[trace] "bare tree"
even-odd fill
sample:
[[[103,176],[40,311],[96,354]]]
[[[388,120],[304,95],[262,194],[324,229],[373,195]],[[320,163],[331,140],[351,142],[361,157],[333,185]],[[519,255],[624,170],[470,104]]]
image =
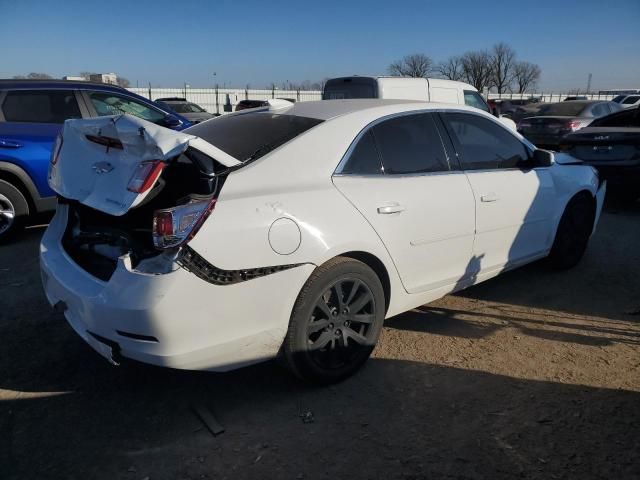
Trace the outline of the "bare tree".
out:
[[[16,79],[52,79],[53,77],[45,73],[32,72],[27,75],[17,75],[12,78]]]
[[[514,63],[514,80],[518,93],[524,93],[528,90],[534,88],[541,76],[541,68],[536,64],[524,61]]]
[[[501,42],[494,45],[490,53],[491,67],[491,86],[494,86],[499,94],[504,93],[512,85],[514,74],[514,67],[516,63],[516,52],[510,46],[503,42]]]
[[[440,63],[436,68],[439,74],[445,78],[451,80],[459,81],[464,79],[464,73],[462,57],[458,56],[451,56],[445,61]]]
[[[434,71],[434,63],[432,59],[426,55],[422,54],[412,54],[404,57],[400,60],[389,65],[388,71],[391,75],[395,75],[411,77],[426,77]]]
[[[484,87],[489,87],[491,83],[491,59],[489,53],[486,51],[472,51],[465,53],[462,57],[462,66],[465,80],[472,85],[479,91],[483,91]]]

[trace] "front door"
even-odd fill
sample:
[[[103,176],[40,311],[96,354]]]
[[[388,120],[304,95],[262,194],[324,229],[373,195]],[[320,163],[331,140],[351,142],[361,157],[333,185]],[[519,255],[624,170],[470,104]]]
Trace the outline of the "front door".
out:
[[[340,172],[334,176],[334,184],[355,206],[370,223],[382,240],[395,264],[405,288],[410,294],[447,286],[455,287],[467,277],[470,269],[475,223],[474,198],[466,176],[451,162],[443,145],[440,132],[432,113],[413,113],[384,120],[363,133]]]

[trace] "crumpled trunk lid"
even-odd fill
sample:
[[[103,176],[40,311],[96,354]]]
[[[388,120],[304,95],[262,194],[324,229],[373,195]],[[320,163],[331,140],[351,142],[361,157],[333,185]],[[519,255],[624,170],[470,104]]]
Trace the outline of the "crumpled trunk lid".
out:
[[[131,180],[143,162],[166,162],[182,153],[189,147],[195,148],[226,166],[234,166],[241,162],[198,137],[159,126],[134,116],[125,114],[87,119],[71,119],[66,121],[62,133],[62,145],[55,161],[50,164],[48,181],[51,188],[64,198],[76,201],[110,215],[120,216],[141,203],[153,189],[149,188],[139,193],[128,189]]]

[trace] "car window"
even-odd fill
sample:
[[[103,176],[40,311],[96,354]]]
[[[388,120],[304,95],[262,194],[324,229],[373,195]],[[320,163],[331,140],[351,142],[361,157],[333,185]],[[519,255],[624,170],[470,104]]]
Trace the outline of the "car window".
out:
[[[11,122],[46,123],[63,123],[66,119],[82,117],[74,92],[70,90],[18,90],[8,92],[2,106],[2,110],[6,121]]]
[[[538,115],[543,116],[579,116],[588,105],[581,102],[566,101],[558,103],[542,105],[538,111]]]
[[[240,161],[255,160],[284,144],[323,121],[318,119],[292,115],[275,114],[268,112],[253,112],[222,116],[210,122],[204,122],[184,130],[184,133],[198,136],[232,156]]]
[[[98,116],[117,115],[125,113],[133,115],[154,123],[158,123],[164,120],[166,114],[158,110],[156,110],[130,97],[109,92],[95,92],[89,92],[90,99],[98,115]]]
[[[459,152],[462,158],[462,165],[465,170],[516,168],[529,159],[529,154],[525,146],[522,142],[503,127],[488,119],[473,114],[448,112],[443,114],[451,133],[457,141]]]
[[[633,109],[629,109],[606,116],[596,120],[589,125],[591,127],[640,127],[640,111],[635,108]]]
[[[475,91],[468,90],[464,90],[464,98],[465,104],[482,110],[489,113],[489,109],[486,103],[479,93]],[[507,105],[501,105],[502,108]]]
[[[625,95],[618,95],[611,100],[614,102],[619,103],[627,96]]]
[[[348,174],[365,175],[382,174],[383,170],[376,144],[371,129],[362,136],[355,147],[352,151],[346,164],[342,169],[341,173]]]
[[[387,120],[373,127],[374,136],[381,156],[385,174],[403,174],[448,171],[450,170],[448,162],[441,139],[431,114],[416,114],[402,116]]]
[[[205,110],[195,104],[187,102],[178,102],[174,103],[169,103],[169,108],[178,113],[205,113]]]
[[[634,96],[630,96],[623,100],[622,103],[623,104],[627,105],[636,103],[639,99],[640,101],[640,96],[636,95]]]
[[[609,110],[605,103],[599,103],[594,105],[593,106],[591,110],[592,115],[597,118],[605,115],[611,112]]]

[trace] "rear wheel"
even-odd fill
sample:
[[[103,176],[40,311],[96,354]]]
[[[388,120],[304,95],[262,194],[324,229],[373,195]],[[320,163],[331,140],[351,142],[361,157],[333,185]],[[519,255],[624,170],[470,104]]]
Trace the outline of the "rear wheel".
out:
[[[355,373],[369,357],[379,337],[385,314],[385,297],[380,279],[366,264],[353,259],[338,256],[315,270],[300,292],[292,313],[289,328],[284,344],[284,353],[290,369],[302,379],[316,383],[325,384],[337,382]]]
[[[571,268],[577,264],[585,253],[590,236],[593,228],[594,218],[594,211],[593,200],[586,194],[581,193],[570,200],[566,207],[559,224],[551,251],[548,258],[552,267],[558,269],[566,269]]]
[[[14,234],[22,228],[25,219],[28,214],[28,204],[26,199],[20,191],[11,184],[3,180],[0,180],[0,242],[9,240]]]

